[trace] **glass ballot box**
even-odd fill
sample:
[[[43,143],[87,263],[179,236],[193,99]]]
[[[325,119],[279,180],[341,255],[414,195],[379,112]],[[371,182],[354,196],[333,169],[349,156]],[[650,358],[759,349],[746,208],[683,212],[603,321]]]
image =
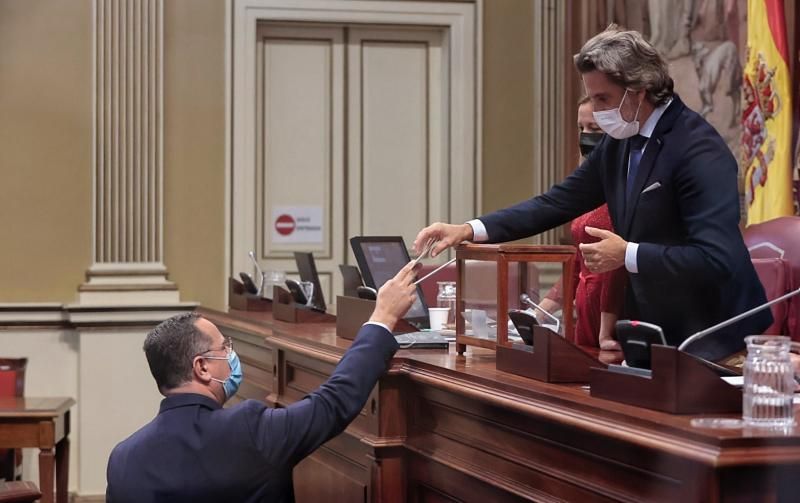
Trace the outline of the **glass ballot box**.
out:
[[[456,248],[457,279],[455,328],[457,353],[463,354],[468,345],[494,349],[499,345],[510,347],[515,343],[528,345],[529,337],[519,331],[508,315],[519,320],[535,318],[535,323],[560,334],[569,340],[573,339],[573,312],[575,280],[575,248],[571,246],[525,245],[514,244],[463,244]]]

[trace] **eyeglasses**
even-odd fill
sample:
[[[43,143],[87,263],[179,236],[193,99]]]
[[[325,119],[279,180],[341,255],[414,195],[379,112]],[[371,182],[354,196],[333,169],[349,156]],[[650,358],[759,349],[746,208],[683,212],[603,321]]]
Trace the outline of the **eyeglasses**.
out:
[[[226,351],[226,356],[230,355],[233,350],[232,345],[232,341],[231,337],[227,337],[223,343],[221,348],[210,348],[202,352],[195,355],[195,356],[201,356],[211,351]]]

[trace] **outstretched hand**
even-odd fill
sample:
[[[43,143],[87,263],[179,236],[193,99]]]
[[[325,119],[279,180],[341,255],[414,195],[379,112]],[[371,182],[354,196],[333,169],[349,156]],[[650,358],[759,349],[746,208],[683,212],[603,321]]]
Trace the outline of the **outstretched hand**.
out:
[[[415,239],[413,245],[413,250],[418,254],[422,252],[428,242],[432,239],[437,242],[430,252],[430,257],[435,257],[449,248],[457,245],[464,241],[472,240],[473,236],[473,232],[472,227],[468,224],[455,225],[437,222],[421,230]]]
[[[627,242],[613,232],[606,230],[587,226],[585,229],[586,233],[594,237],[600,238],[600,241],[593,243],[583,243],[579,245],[580,250],[583,256],[585,264],[590,271],[594,273],[602,273],[617,269],[625,265],[625,254],[627,246]]]
[[[414,282],[416,277],[416,266],[415,262],[410,262],[398,272],[396,276],[386,282],[378,291],[376,306],[369,321],[385,324],[392,331],[399,320],[404,317],[417,298]]]

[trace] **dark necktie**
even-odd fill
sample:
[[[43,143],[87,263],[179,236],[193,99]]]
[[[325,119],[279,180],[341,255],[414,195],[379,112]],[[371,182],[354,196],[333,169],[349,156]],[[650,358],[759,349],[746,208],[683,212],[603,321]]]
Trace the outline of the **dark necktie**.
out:
[[[629,200],[632,194],[632,190],[643,152],[645,144],[648,138],[638,134],[630,138],[629,142],[630,146],[629,161],[629,166],[626,183],[626,195]]]

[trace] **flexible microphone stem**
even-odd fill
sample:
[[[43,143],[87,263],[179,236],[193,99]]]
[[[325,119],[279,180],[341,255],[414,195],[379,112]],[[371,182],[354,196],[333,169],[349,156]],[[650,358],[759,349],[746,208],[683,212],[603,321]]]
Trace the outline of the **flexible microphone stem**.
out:
[[[537,304],[533,302],[529,295],[526,293],[522,293],[520,296],[520,300],[525,303],[537,309],[543,313],[551,319],[555,321],[556,325],[556,332],[560,334],[560,320],[556,317],[547,311],[542,308]]]
[[[753,314],[769,307],[777,303],[799,294],[800,294],[800,287],[797,290],[793,291],[766,303],[751,309],[734,317],[708,328],[694,334],[685,340],[679,345],[678,350],[685,351],[686,346],[708,334],[730,325]]]
[[[414,282],[414,285],[417,285],[428,278],[432,276],[447,266],[451,264],[457,260],[455,257],[444,264],[434,270],[423,277],[419,279]]]

